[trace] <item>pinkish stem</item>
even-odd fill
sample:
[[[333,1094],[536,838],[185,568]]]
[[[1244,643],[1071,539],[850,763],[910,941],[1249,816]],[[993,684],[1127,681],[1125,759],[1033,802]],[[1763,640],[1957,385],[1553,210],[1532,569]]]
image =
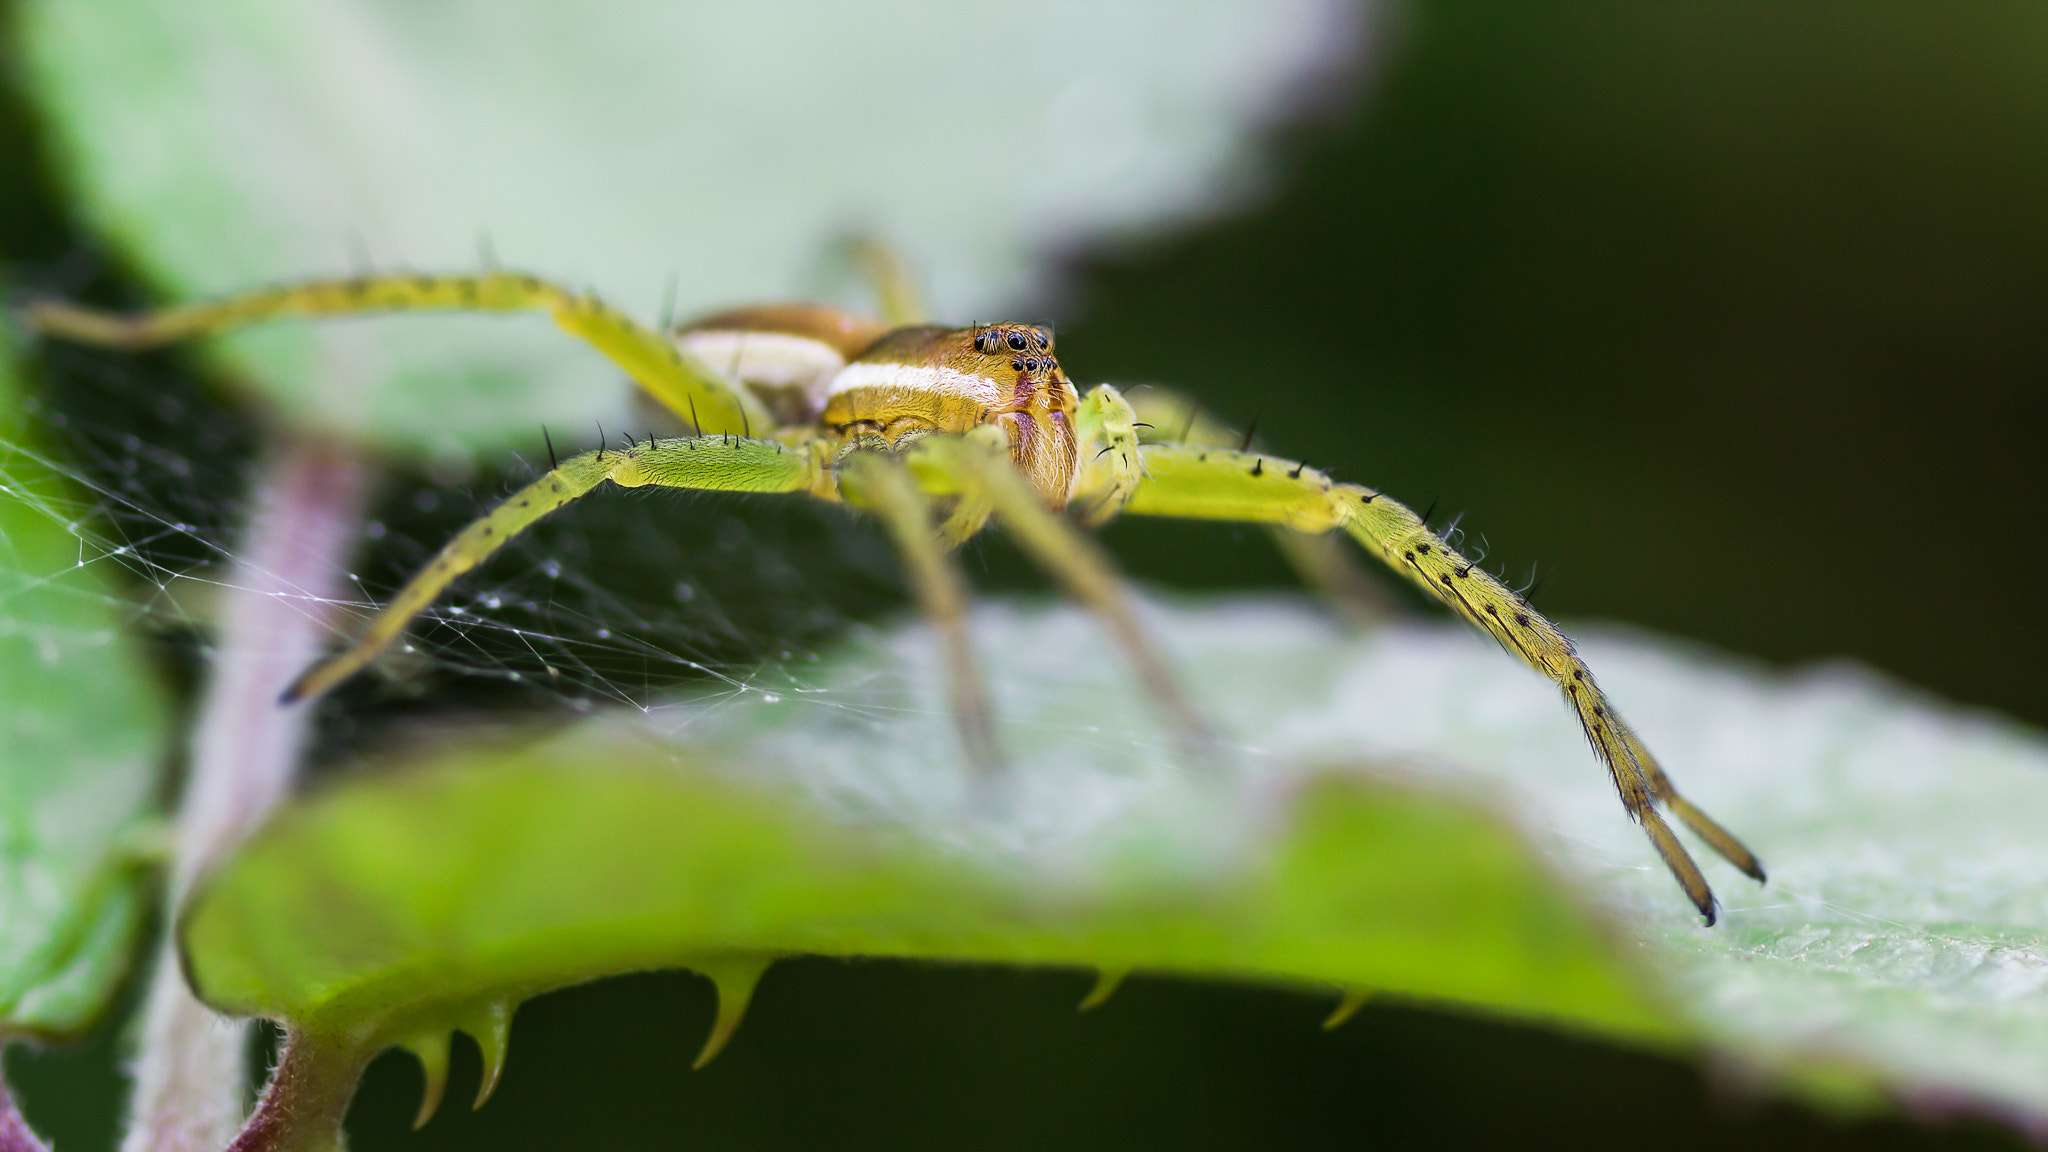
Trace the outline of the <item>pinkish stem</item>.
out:
[[[298,1034],[288,1037],[280,1058],[254,1113],[228,1148],[228,1152],[337,1152],[345,1146],[341,1124],[369,1056],[349,1046],[324,1043],[314,1037]]]
[[[360,534],[368,470],[349,448],[334,440],[287,434],[274,446],[252,493],[253,514],[224,587],[218,637],[191,744],[188,779],[178,815],[177,844],[168,897],[171,922],[197,875],[251,831],[287,795],[308,734],[311,708],[279,706],[280,689],[321,654],[331,631],[332,606],[346,593],[346,563]],[[123,1152],[218,1152],[242,1124],[248,1024],[223,1018],[197,1001],[183,980],[171,940],[159,955],[145,1010],[140,1053],[134,1064],[135,1096]]]

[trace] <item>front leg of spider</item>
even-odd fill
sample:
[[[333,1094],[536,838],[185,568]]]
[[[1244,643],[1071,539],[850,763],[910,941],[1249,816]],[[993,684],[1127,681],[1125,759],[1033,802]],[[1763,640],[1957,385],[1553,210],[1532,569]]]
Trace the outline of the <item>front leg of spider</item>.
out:
[[[317,664],[292,683],[280,698],[285,704],[320,696],[359,672],[404,632],[412,620],[438,599],[455,580],[491,556],[508,541],[555,511],[608,482],[624,487],[656,486],[711,491],[779,493],[808,491],[820,487],[824,470],[821,453],[808,446],[728,436],[701,436],[648,441],[626,449],[601,449],[568,459],[462,530],[383,608],[354,645]]]
[[[1658,810],[1668,809],[1730,863],[1761,883],[1767,878],[1761,862],[1738,839],[1679,794],[1660,765],[1616,711],[1565,634],[1487,572],[1457,552],[1408,507],[1363,486],[1338,483],[1308,466],[1251,452],[1170,444],[1147,444],[1143,449],[1145,476],[1124,507],[1133,514],[1276,523],[1308,532],[1343,530],[1380,559],[1424,589],[1559,687],[1624,803],[1708,925],[1716,921],[1716,901],[1702,873]]]

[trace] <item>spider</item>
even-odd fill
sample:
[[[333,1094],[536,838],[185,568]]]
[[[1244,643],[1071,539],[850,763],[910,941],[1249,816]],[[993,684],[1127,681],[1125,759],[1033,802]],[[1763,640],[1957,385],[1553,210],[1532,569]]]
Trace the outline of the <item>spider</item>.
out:
[[[1765,882],[1762,863],[1731,834],[1679,794],[1660,765],[1605,697],[1569,639],[1516,593],[1459,553],[1409,508],[1379,492],[1232,441],[1190,419],[1177,442],[1146,438],[1134,404],[1107,384],[1081,394],[1063,373],[1049,328],[1025,323],[898,327],[813,303],[766,305],[721,312],[660,332],[601,301],[529,275],[494,270],[480,275],[396,275],[306,282],[124,317],[45,300],[28,308],[30,325],[51,336],[126,349],[151,347],[271,320],[430,310],[541,311],[607,355],[687,431],[558,459],[549,442],[550,471],[465,527],[377,614],[355,644],[317,663],[283,691],[285,704],[318,697],[364,668],[457,579],[540,519],[603,485],[792,494],[848,505],[878,517],[901,554],[915,595],[939,633],[953,710],[969,760],[986,771],[1000,765],[987,694],[967,640],[967,589],[951,553],[993,520],[1103,622],[1168,724],[1200,749],[1213,737],[1137,621],[1120,575],[1083,532],[1120,513],[1262,523],[1298,542],[1345,533],[1558,686],[1633,817],[1709,926],[1718,907],[1704,876],[1659,811],[1667,810],[1743,873]]]

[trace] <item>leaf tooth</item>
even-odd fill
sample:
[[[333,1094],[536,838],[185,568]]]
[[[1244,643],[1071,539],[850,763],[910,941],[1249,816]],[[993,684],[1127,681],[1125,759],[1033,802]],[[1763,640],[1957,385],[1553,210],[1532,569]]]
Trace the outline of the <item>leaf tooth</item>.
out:
[[[701,1069],[726,1046],[737,1028],[750,1002],[754,989],[775,957],[764,954],[725,954],[713,957],[701,957],[692,961],[689,966],[713,981],[717,1002],[717,1013],[706,1042],[692,1065],[693,1069]]]
[[[1110,999],[1130,973],[1130,968],[1115,968],[1105,967],[1098,970],[1097,978],[1092,988],[1080,1002],[1077,1010],[1084,1012],[1097,1008]]]
[[[421,1104],[413,1125],[415,1131],[424,1127],[437,1111],[445,1090],[450,1060],[451,1032],[438,1030],[402,1042],[399,1046],[411,1052],[421,1063],[424,1075],[424,1086]]]
[[[1325,1030],[1333,1030],[1346,1022],[1358,1012],[1372,995],[1372,991],[1368,989],[1347,988],[1335,1010],[1324,1021],[1321,1027]]]
[[[509,997],[482,1002],[455,1024],[457,1028],[475,1040],[482,1055],[482,1078],[472,1108],[481,1108],[494,1091],[502,1075],[507,1054],[511,1021],[516,1005]]]

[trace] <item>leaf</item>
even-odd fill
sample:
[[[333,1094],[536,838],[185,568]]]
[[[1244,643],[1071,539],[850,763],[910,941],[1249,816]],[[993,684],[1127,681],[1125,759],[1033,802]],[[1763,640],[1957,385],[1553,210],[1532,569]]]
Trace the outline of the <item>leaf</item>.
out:
[[[134,956],[152,890],[137,849],[150,815],[166,733],[164,706],[121,628],[134,611],[115,593],[110,552],[93,537],[90,505],[38,455],[14,394],[10,349],[0,345],[0,765],[0,814],[7,848],[0,855],[0,1035],[76,1035],[103,1011]]]
[[[1771,858],[1770,889],[1708,865],[1727,907],[1721,928],[1703,929],[1619,805],[1564,707],[1545,683],[1463,630],[1417,623],[1350,640],[1292,601],[1230,600],[1154,608],[1150,616],[1197,695],[1244,745],[1238,771],[1208,774],[1176,764],[1093,622],[1073,608],[985,607],[975,621],[1014,756],[1014,789],[977,807],[954,750],[925,630],[877,633],[770,691],[756,686],[596,720],[527,745],[447,748],[293,806],[202,892],[183,927],[190,972],[210,1003],[377,1045],[453,1024],[467,1008],[610,972],[806,952],[1159,971],[1300,985],[1441,1000],[1660,1046],[1709,1044],[1807,1091],[1867,1102],[1872,1083],[1902,1094],[2036,1112],[2048,1104],[2048,1034],[2041,935],[2048,926],[2048,746],[2035,734],[1918,698],[1848,666],[1780,676],[1673,642],[1595,633],[1587,657],[1689,793]],[[1496,812],[1508,811],[1537,856],[1506,835]]]
[[[895,242],[929,278],[933,302],[953,316],[986,315],[1031,287],[1052,249],[1213,213],[1259,183],[1249,132],[1358,54],[1364,36],[1358,7],[1339,0],[1229,0],[1191,15],[1170,0],[1113,5],[1002,2],[871,5],[614,3],[565,7],[547,0],[422,4],[409,0],[328,0],[299,4],[33,0],[22,5],[23,39],[34,81],[87,218],[176,302],[279,281],[376,269],[456,271],[479,267],[482,239],[509,265],[592,287],[652,323],[670,283],[680,316],[746,301],[834,293],[832,247],[857,228]],[[618,370],[538,318],[274,327],[220,342],[226,364],[302,418],[437,452],[533,443],[540,428],[622,427],[626,393]]]

